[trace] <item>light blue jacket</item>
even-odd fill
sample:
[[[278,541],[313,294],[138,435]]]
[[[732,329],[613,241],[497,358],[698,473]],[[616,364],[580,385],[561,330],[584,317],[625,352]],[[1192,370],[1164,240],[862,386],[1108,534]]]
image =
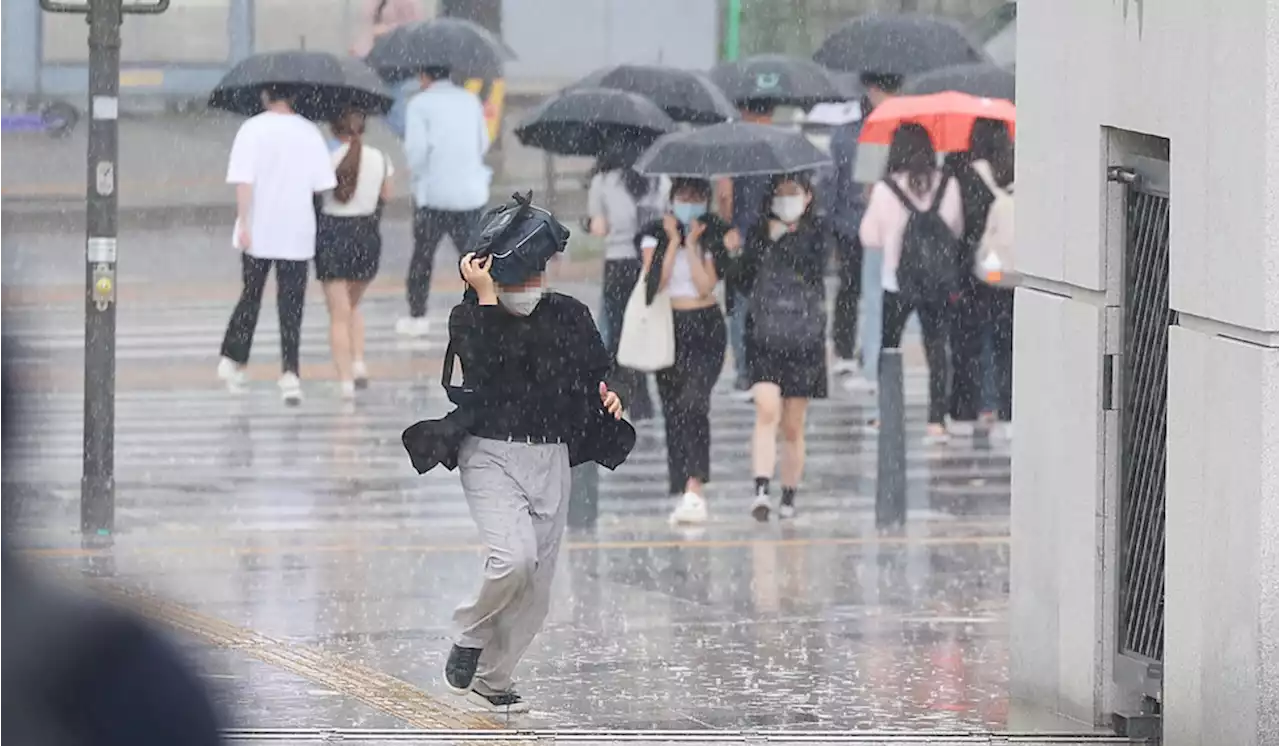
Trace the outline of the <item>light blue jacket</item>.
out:
[[[416,206],[455,211],[471,210],[485,207],[490,197],[491,170],[483,160],[489,145],[489,136],[481,102],[474,94],[447,81],[438,81],[411,98],[406,109],[405,151],[410,174],[411,189]]]

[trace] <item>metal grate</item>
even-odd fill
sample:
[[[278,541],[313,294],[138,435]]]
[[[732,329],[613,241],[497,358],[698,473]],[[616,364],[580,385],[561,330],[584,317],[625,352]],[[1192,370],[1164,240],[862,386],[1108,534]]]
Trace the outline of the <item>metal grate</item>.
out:
[[[1166,458],[1168,343],[1171,314],[1169,306],[1169,197],[1144,191],[1139,184],[1130,185],[1127,195],[1127,238],[1125,264],[1122,406],[1120,522],[1121,542],[1121,653],[1162,662],[1163,652]]]

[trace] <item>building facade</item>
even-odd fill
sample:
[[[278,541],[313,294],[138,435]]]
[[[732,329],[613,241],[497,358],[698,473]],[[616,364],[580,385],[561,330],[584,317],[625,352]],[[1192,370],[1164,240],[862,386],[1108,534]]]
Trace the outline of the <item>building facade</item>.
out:
[[[1014,406],[1019,427],[1013,462],[1011,621],[1011,687],[1016,700],[1082,721],[1111,725],[1113,713],[1159,712],[1166,744],[1274,744],[1277,739],[1277,378],[1278,372],[1277,5],[1263,0],[1021,0],[1018,15],[1018,268],[1029,277],[1016,296]]]

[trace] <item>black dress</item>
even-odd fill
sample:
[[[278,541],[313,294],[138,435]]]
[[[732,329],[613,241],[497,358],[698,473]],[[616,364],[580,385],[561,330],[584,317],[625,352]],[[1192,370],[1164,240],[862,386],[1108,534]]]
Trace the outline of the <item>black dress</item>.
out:
[[[775,261],[799,274],[801,278],[825,295],[824,275],[827,262],[827,248],[826,234],[821,223],[814,217],[804,217],[794,232],[784,234],[776,242],[769,237],[769,221],[763,221],[755,226],[748,235],[741,255],[734,264],[731,274],[734,285],[750,299],[763,261]],[[826,398],[828,394],[825,335],[818,337],[814,343],[802,349],[783,352],[765,348],[754,338],[752,317],[748,312],[745,325],[745,345],[748,373],[752,383],[773,383],[779,386],[784,398]]]

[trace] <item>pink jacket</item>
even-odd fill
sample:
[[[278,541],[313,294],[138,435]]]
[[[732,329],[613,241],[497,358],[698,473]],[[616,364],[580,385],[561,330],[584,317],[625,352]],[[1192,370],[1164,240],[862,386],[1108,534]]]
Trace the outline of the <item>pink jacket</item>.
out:
[[[420,0],[366,0],[362,9],[359,34],[351,49],[352,55],[359,58],[367,56],[377,38],[399,26],[422,20]],[[380,17],[378,11],[382,5]]]
[[[882,182],[877,182],[872,189],[868,204],[859,228],[859,236],[864,249],[884,251],[881,278],[883,288],[890,292],[899,292],[896,274],[901,254],[903,236],[909,217],[907,209],[889,187]],[[959,185],[953,177],[948,180],[939,208],[939,215],[958,239],[963,229],[963,213]],[[895,173],[890,176],[918,209],[925,210],[931,205],[942,175],[938,170],[928,193],[919,196],[910,190],[906,173]]]

